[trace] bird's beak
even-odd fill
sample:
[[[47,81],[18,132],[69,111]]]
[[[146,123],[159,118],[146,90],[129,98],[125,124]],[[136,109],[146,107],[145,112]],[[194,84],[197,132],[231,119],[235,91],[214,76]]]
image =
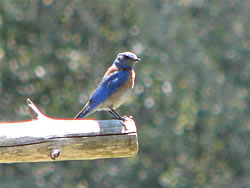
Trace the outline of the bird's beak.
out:
[[[134,60],[138,62],[142,60],[140,58],[136,58],[136,59]]]

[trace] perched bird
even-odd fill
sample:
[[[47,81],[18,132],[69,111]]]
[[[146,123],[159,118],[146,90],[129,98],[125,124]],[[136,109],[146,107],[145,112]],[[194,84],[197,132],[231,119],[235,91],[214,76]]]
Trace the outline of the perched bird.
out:
[[[135,75],[134,67],[137,62],[141,61],[136,55],[130,52],[118,53],[117,57],[110,68],[106,72],[103,77],[97,89],[93,92],[88,101],[81,111],[76,115],[75,119],[82,119],[96,111],[109,111],[115,119],[125,120],[114,110],[117,108],[124,103],[125,103],[133,88],[134,87]]]

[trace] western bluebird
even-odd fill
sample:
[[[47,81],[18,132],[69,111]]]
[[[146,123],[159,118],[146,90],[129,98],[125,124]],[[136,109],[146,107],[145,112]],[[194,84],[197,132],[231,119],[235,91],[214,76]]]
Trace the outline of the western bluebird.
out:
[[[92,94],[89,99],[87,103],[80,112],[76,115],[75,119],[82,119],[96,111],[102,111],[100,110],[109,111],[113,115],[115,119],[125,120],[114,110],[117,108],[124,103],[125,103],[134,86],[135,76],[134,65],[141,60],[134,54],[130,52],[125,52],[123,53],[119,53],[116,58],[111,67],[107,70],[102,79],[98,87]]]

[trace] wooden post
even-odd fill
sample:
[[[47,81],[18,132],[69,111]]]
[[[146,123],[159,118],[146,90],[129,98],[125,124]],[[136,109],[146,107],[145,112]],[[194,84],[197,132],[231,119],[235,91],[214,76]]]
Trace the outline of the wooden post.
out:
[[[33,116],[33,120],[18,122],[14,122],[0,123],[0,163],[34,162],[74,160],[86,160],[106,158],[115,158],[135,156],[138,150],[137,132],[135,123],[129,116],[124,122],[119,120],[101,120],[103,121],[91,120],[54,119],[44,116],[29,99],[27,101],[31,115]]]

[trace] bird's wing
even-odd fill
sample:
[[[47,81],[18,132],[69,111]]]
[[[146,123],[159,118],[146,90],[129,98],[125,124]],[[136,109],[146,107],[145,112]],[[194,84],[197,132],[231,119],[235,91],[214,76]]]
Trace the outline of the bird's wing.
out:
[[[95,108],[96,107],[119,89],[122,85],[126,83],[130,77],[130,72],[128,71],[123,70],[119,70],[115,72],[106,77],[104,77],[98,87],[94,92],[90,98],[89,104],[90,102],[90,108]],[[89,109],[91,110],[93,109]]]
[[[96,90],[95,90],[91,96],[89,101],[77,115],[75,118],[76,119],[82,119],[87,116],[94,112],[95,108],[97,108],[99,104],[100,104],[104,101],[110,96],[117,91],[120,87],[126,83],[130,77],[130,72],[123,70],[118,70],[113,72],[112,73],[111,71],[109,75],[107,71],[107,73],[101,81],[99,85]]]

